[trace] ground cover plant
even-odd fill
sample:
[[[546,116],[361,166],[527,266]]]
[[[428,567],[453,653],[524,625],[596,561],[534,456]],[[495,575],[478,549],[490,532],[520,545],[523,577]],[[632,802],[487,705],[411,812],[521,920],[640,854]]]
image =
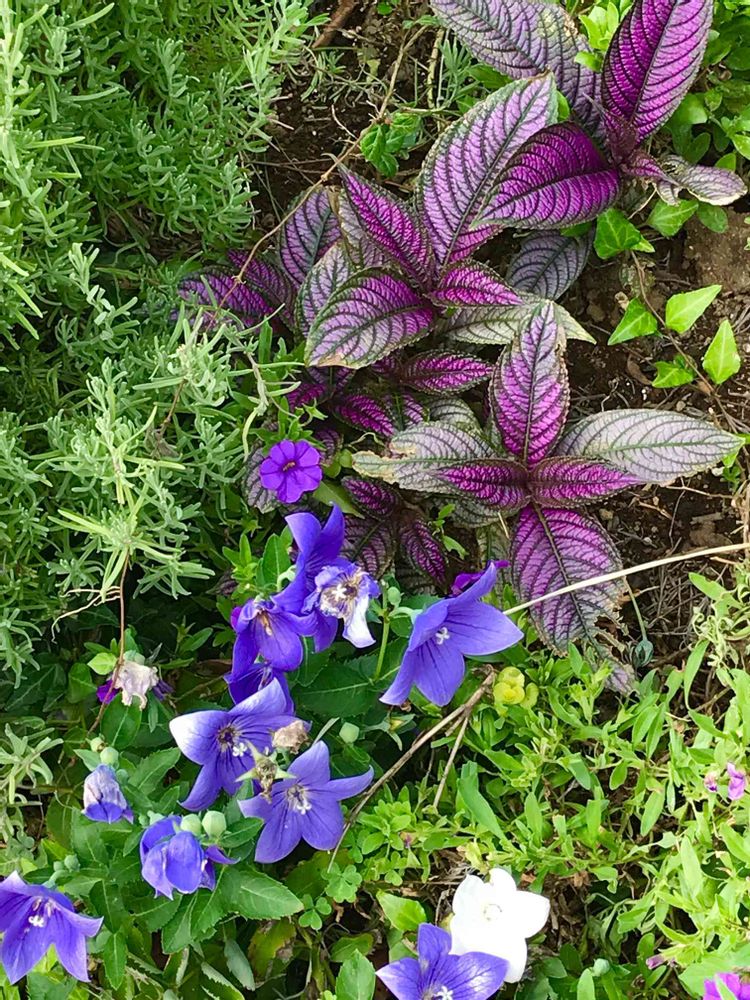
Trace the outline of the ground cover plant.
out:
[[[736,269],[748,238],[744,226],[742,9],[695,0],[602,1],[580,10],[532,0],[369,4],[144,2],[94,9],[67,2],[2,10],[6,86],[4,303],[2,580],[3,712],[0,746],[0,991],[5,998],[284,998],[438,1000],[606,1000],[748,996],[748,672],[747,302]]]

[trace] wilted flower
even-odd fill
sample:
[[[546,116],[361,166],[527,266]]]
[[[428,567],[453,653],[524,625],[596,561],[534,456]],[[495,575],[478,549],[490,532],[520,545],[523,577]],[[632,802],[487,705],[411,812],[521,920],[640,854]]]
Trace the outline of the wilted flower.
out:
[[[202,887],[213,889],[216,883],[214,864],[234,864],[235,860],[228,857],[215,845],[204,848],[195,834],[189,830],[180,828],[182,819],[176,815],[171,815],[154,823],[145,831],[140,844],[140,852],[142,876],[155,890],[156,896],[165,896],[171,900],[174,888],[183,893],[191,893]]]
[[[715,771],[708,771],[704,777],[704,785],[707,790],[712,793],[716,793],[718,790],[718,777]]]
[[[111,702],[120,691],[123,703],[128,707],[135,699],[143,711],[147,706],[147,693],[152,690],[155,696],[161,700],[172,690],[165,682],[161,681],[157,670],[140,659],[124,659],[108,681],[97,688],[97,695],[100,701],[106,704]]]
[[[460,685],[465,672],[464,656],[483,656],[497,652],[519,641],[523,634],[505,614],[481,600],[494,586],[497,568],[490,564],[480,578],[462,594],[436,602],[419,614],[415,620],[408,646],[395,680],[380,700],[388,704],[399,704],[407,699],[412,686],[416,686],[427,699],[440,706],[448,703]]]
[[[274,668],[280,670],[294,670],[301,664],[304,652],[301,636],[312,634],[314,622],[311,616],[302,617],[289,608],[282,594],[266,600],[257,598],[247,601],[243,606],[234,608],[231,614],[231,623],[237,634],[233,651],[233,672],[252,666],[260,656]]]
[[[508,962],[507,982],[518,982],[522,977],[527,961],[526,939],[540,931],[549,917],[549,901],[541,895],[517,890],[514,880],[507,871],[497,868],[491,871],[487,882],[474,875],[468,875],[457,888],[453,902],[453,915],[450,925],[453,953],[462,954],[473,951],[481,951],[504,959]]]
[[[379,595],[380,588],[373,578],[360,567],[352,563],[346,563],[343,567],[327,566],[318,573],[315,579],[315,590],[308,598],[302,609],[307,612],[317,610],[323,618],[333,622],[333,634],[331,638],[335,637],[338,618],[344,621],[343,636],[358,649],[372,644],[374,640],[368,628],[366,617],[371,599]],[[323,627],[328,634],[330,627],[326,622]],[[317,643],[315,648],[326,648]]]
[[[450,953],[451,935],[436,926],[425,923],[418,928],[418,958],[403,958],[377,970],[377,975],[398,1000],[487,1000],[499,990],[506,978],[507,962],[490,954],[471,952],[459,956]]]
[[[745,792],[747,783],[747,776],[744,770],[736,768],[730,761],[726,768],[729,777],[728,792],[728,796],[731,801],[735,801],[741,798]]]
[[[95,770],[88,775],[84,782],[83,793],[83,814],[90,820],[100,822],[113,823],[123,818],[132,823],[133,813],[126,800],[120,788],[115,772],[111,767],[101,763]]]
[[[288,769],[289,777],[274,783],[267,794],[259,794],[251,799],[239,801],[239,805],[243,815],[259,817],[265,824],[256,846],[255,860],[259,862],[274,862],[286,857],[302,839],[316,850],[329,850],[335,847],[343,832],[344,822],[341,801],[362,791],[372,781],[373,773],[371,768],[362,775],[331,780],[328,747],[319,741],[292,762]]]
[[[295,503],[306,492],[314,491],[322,480],[323,474],[320,465],[320,453],[306,441],[283,440],[271,447],[268,456],[261,464],[259,470],[260,479],[263,487],[275,493],[280,502],[286,504]]]
[[[16,871],[0,882],[0,930],[4,933],[0,961],[11,984],[16,983],[43,958],[50,946],[54,945],[59,960],[69,974],[80,980],[88,981],[86,939],[97,934],[103,922],[101,918],[91,918],[76,912],[70,900],[62,893],[41,885],[27,884]]]
[[[217,710],[197,711],[172,719],[170,729],[176,743],[187,758],[203,766],[188,797],[182,804],[185,808],[197,811],[212,805],[222,788],[231,796],[237,791],[239,779],[255,766],[255,754],[269,754],[273,748],[273,733],[297,721],[295,717],[287,712],[287,698],[277,681],[272,681],[269,685],[227,711]]]
[[[737,1000],[750,1000],[750,983],[742,983],[739,976],[734,973],[720,973],[711,979],[704,982],[704,993],[703,1000],[723,1000],[717,980],[721,982],[733,997]]]

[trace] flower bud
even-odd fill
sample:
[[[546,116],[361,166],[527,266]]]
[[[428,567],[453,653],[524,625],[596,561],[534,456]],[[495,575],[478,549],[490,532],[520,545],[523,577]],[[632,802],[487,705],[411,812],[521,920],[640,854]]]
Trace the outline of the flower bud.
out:
[[[524,689],[525,679],[523,673],[515,667],[505,667],[499,674],[493,689],[494,700],[496,707],[519,704],[524,701],[525,694]]]
[[[100,757],[102,764],[115,768],[119,761],[119,754],[117,750],[112,747],[104,747],[104,749],[100,751]]]
[[[202,834],[203,830],[200,818],[196,815],[188,815],[183,817],[180,826],[181,830],[186,830],[198,837]]]
[[[101,753],[106,747],[105,743],[100,737],[96,737],[90,741],[90,747],[93,752],[97,753]]]
[[[342,741],[347,744],[352,744],[356,742],[360,734],[360,730],[358,726],[352,723],[346,722],[340,727],[339,735]]]
[[[80,870],[80,863],[76,855],[70,854],[64,858],[63,864],[65,868],[69,871],[74,872]]]
[[[208,837],[213,841],[218,840],[226,830],[226,820],[222,812],[211,810],[203,815],[202,824],[203,829]]]

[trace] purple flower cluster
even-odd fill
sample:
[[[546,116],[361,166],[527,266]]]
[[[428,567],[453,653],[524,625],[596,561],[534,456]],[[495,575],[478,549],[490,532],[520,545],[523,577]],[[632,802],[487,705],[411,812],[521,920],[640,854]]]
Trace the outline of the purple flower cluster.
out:
[[[215,864],[234,864],[235,860],[227,857],[215,844],[204,848],[198,838],[191,830],[181,829],[181,816],[170,815],[153,823],[143,835],[140,845],[142,876],[155,890],[155,895],[171,898],[175,889],[186,894],[193,893],[199,888],[213,889],[216,885]]]
[[[742,798],[745,793],[747,785],[747,775],[744,769],[739,768],[731,762],[728,762],[726,766],[726,773],[728,777],[727,791],[727,795],[730,801],[736,801]],[[704,785],[707,791],[714,793],[718,792],[719,786],[719,776],[714,770],[707,772],[704,778]]]

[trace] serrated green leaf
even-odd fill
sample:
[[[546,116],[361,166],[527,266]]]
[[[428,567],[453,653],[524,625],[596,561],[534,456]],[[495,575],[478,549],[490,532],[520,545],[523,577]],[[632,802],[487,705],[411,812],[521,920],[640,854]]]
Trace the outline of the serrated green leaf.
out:
[[[101,728],[102,735],[109,745],[119,750],[124,749],[131,745],[140,728],[142,717],[142,711],[139,705],[135,702],[128,706],[124,704],[121,697],[116,697],[106,708],[102,719]]]
[[[667,299],[665,319],[668,328],[682,334],[690,329],[714,300],[721,290],[722,286],[715,284],[691,291],[674,295]]]
[[[639,299],[632,299],[628,305],[622,318],[608,339],[608,345],[615,345],[639,337],[650,335],[656,332],[658,326],[656,318],[652,314]]]
[[[246,954],[234,939],[229,938],[225,941],[224,952],[224,956],[227,963],[227,968],[239,983],[248,990],[255,990],[255,981],[251,965]]]
[[[703,358],[702,364],[704,369],[716,384],[721,384],[738,372],[741,366],[741,360],[737,346],[733,329],[729,320],[725,319],[721,323]]]
[[[175,747],[157,751],[151,753],[142,760],[128,779],[128,785],[136,788],[143,793],[147,794],[154,790],[162,781],[165,776],[178,762],[181,756],[180,749]]]
[[[102,954],[108,986],[115,989],[119,987],[124,977],[127,957],[127,938],[123,932],[119,931],[110,936],[105,944]]]
[[[234,869],[225,869],[225,874],[216,890],[221,896],[224,902],[226,912],[236,912],[249,919],[275,919],[291,915],[302,909],[302,903],[292,892],[279,882],[259,872],[241,872]]]

